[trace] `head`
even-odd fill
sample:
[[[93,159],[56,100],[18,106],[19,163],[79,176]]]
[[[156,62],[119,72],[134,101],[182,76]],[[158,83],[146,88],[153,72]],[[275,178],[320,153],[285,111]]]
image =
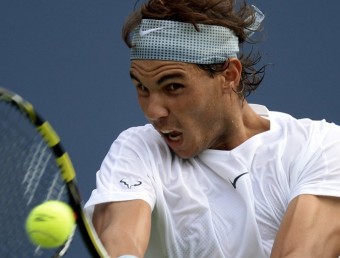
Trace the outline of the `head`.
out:
[[[255,44],[255,40],[251,38],[252,32],[260,31],[261,27],[249,29],[255,23],[256,14],[253,7],[244,2],[232,0],[149,0],[131,15],[124,25],[122,33],[123,38],[128,47],[133,48],[131,37],[133,30],[141,23],[142,19],[149,19],[178,21],[192,24],[197,31],[200,30],[198,24],[203,24],[221,26],[230,29],[237,37],[239,46],[241,50],[246,43]],[[242,98],[249,96],[251,92],[255,91],[262,81],[265,73],[265,66],[257,67],[261,59],[261,55],[257,52],[254,54],[252,50],[247,53],[239,52],[238,57],[242,65],[242,70],[240,82],[237,91]],[[199,68],[205,71],[212,76],[226,68],[227,59],[223,60],[219,60],[214,63],[195,63]]]
[[[257,86],[261,80],[253,65],[259,60],[249,55],[237,57],[239,46],[247,41],[249,29],[254,22],[255,17],[253,8],[245,4],[236,11],[233,1],[209,0],[204,1],[190,0],[151,0],[145,4],[129,18],[123,30],[123,35],[126,42],[132,49],[131,77],[137,89],[139,102],[143,111],[148,119],[165,139],[170,147],[175,153],[184,158],[189,158],[207,149],[227,149],[231,138],[237,134],[238,126],[237,120],[242,116],[237,108],[241,106],[245,96]],[[131,34],[137,35],[131,42]]]

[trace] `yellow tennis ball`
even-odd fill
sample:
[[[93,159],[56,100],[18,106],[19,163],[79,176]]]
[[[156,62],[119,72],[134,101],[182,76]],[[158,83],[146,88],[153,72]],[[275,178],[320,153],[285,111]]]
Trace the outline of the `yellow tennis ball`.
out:
[[[40,246],[44,248],[54,248],[60,246],[65,243],[65,242],[73,231],[75,223],[75,216],[73,211],[69,205],[63,202],[54,200],[50,200],[43,203],[35,207],[29,214],[26,221],[26,231],[32,243],[36,245]]]

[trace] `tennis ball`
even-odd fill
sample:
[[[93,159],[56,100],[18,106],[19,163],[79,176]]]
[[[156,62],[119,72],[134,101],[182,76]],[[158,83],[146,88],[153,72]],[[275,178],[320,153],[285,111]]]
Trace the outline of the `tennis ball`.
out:
[[[28,216],[26,220],[26,232],[28,236],[32,243],[41,247],[46,248],[54,248],[60,246],[65,243],[68,238],[71,234],[74,228],[75,222],[75,216],[71,207],[67,204],[63,202],[54,200],[50,200],[43,203],[39,205],[32,209]]]

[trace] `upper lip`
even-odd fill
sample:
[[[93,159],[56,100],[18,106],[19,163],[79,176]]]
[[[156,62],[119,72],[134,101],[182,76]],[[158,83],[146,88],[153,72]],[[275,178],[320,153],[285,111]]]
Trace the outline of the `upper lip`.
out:
[[[153,123],[154,128],[161,134],[163,135],[167,135],[173,133],[182,133],[182,132],[174,127],[171,127],[171,126],[160,123]]]
[[[167,135],[172,133],[176,133],[177,135],[177,133],[181,134],[181,132],[177,130],[173,129],[157,129],[158,131],[159,132],[163,135]]]

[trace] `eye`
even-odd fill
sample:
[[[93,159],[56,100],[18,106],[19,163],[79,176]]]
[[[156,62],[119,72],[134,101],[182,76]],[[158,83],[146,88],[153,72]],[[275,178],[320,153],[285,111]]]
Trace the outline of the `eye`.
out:
[[[139,95],[144,96],[148,96],[149,92],[148,88],[143,85],[139,83],[136,85],[136,88]]]
[[[148,91],[148,90],[144,85],[140,84],[138,84],[137,87],[139,90],[144,91]]]
[[[183,85],[177,83],[174,83],[167,85],[166,88],[167,91],[172,92],[176,91],[184,87],[183,86]]]

